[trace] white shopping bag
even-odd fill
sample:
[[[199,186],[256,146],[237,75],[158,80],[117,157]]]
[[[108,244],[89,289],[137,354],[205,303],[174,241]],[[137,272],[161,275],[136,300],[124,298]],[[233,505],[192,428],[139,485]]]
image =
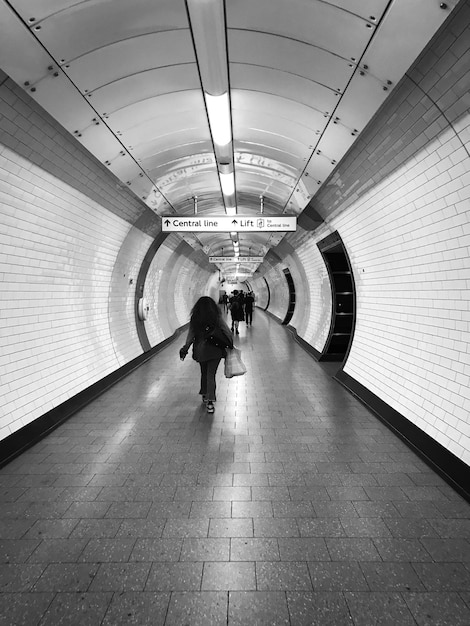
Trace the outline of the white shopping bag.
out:
[[[233,349],[228,349],[227,354],[225,358],[225,368],[224,372],[226,378],[231,378],[235,376],[239,376],[245,374],[247,370],[241,358],[241,352],[238,348],[234,347]]]

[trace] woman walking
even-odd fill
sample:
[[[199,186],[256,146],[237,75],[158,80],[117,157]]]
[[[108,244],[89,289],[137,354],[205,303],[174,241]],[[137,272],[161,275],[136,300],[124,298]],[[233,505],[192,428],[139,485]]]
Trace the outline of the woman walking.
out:
[[[180,350],[180,359],[184,360],[192,343],[193,345],[193,359],[200,363],[201,375],[201,384],[199,393],[206,404],[208,413],[214,413],[214,402],[216,398],[216,374],[220,361],[225,355],[227,347],[233,349],[233,342],[230,330],[222,317],[221,311],[214,300],[207,296],[202,296],[192,308],[189,328],[185,344]]]

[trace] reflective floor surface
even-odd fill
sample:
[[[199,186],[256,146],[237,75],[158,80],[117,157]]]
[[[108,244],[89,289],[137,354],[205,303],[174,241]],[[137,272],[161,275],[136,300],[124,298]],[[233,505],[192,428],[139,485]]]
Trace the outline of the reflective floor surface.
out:
[[[208,415],[198,396],[198,366],[188,357],[182,364],[177,354],[185,338],[181,337],[0,471],[0,624],[32,626],[83,625],[249,626],[302,625],[441,625],[470,625],[470,506],[331,376],[331,369],[318,364],[292,338],[287,329],[257,310],[252,328],[241,322],[238,343],[249,372],[243,377],[227,380],[219,368],[216,413]]]

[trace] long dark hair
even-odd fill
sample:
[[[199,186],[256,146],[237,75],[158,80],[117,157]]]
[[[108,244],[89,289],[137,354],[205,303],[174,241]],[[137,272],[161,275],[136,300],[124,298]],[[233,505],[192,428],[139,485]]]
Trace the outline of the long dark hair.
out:
[[[208,326],[210,327],[215,326],[221,316],[221,312],[215,301],[211,297],[205,296],[201,296],[193,307],[191,313],[190,323],[196,333],[205,330]]]

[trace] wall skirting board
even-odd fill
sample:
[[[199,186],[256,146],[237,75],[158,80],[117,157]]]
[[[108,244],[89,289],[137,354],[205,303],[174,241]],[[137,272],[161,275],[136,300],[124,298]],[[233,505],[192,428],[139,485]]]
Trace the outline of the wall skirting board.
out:
[[[470,502],[470,467],[422,430],[341,369],[337,373],[334,378],[376,415],[376,417],[395,433],[411,448],[435,471],[463,497]]]
[[[84,390],[7,437],[0,442],[0,467],[4,466],[43,438],[49,433],[107,390],[155,355],[180,335],[187,328],[188,323],[175,331],[170,337],[134,359]]]
[[[300,337],[297,333],[296,329],[292,326],[288,325],[287,327],[288,331],[292,334],[295,340],[301,347],[318,361],[322,354],[321,352],[317,350],[310,344]]]

